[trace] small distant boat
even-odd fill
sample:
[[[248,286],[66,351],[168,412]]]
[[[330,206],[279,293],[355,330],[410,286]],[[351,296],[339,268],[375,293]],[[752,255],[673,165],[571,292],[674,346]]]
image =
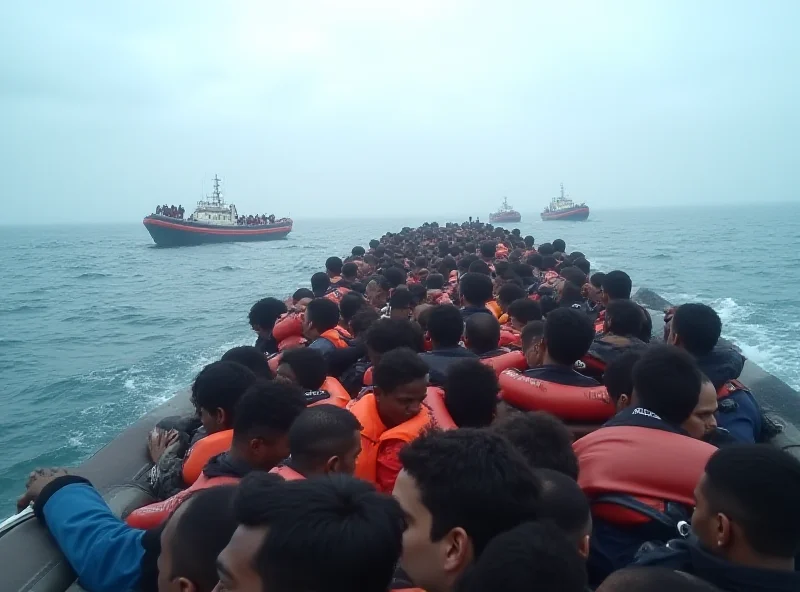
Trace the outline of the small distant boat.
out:
[[[584,203],[576,204],[565,194],[563,182],[561,188],[560,196],[552,198],[550,205],[540,214],[543,221],[562,220],[583,221],[588,219],[590,211],[588,206]]]
[[[521,222],[521,214],[515,210],[509,205],[506,197],[504,197],[502,205],[498,211],[491,213],[489,218],[491,223],[517,222]]]
[[[271,215],[266,223],[248,224],[238,216],[235,205],[225,203],[220,190],[220,179],[215,175],[214,180],[214,192],[205,200],[199,201],[193,214],[187,219],[182,218],[183,208],[178,216],[160,213],[152,214],[144,218],[143,222],[157,246],[167,247],[195,245],[210,243],[277,240],[285,238],[292,230],[293,222],[289,217],[276,220]]]

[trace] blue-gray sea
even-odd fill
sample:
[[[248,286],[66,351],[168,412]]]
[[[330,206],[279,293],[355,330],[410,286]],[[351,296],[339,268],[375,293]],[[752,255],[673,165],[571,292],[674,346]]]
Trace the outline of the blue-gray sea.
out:
[[[38,466],[69,466],[81,462],[136,419],[188,385],[199,369],[232,346],[254,342],[246,317],[251,304],[265,295],[282,297],[307,283],[312,273],[322,269],[326,256],[348,254],[351,247],[387,232],[422,223],[422,218],[372,220],[298,220],[288,240],[165,249],[155,248],[142,224],[111,225],[0,227],[0,517],[11,513],[27,473]],[[723,334],[736,342],[748,357],[794,387],[800,389],[800,205],[788,204],[728,208],[612,210],[592,212],[589,222],[542,222],[531,213],[517,227],[541,242],[563,237],[570,251],[582,250],[597,270],[623,269],[633,277],[634,285],[650,287],[672,302],[702,301],[714,306],[724,320]]]

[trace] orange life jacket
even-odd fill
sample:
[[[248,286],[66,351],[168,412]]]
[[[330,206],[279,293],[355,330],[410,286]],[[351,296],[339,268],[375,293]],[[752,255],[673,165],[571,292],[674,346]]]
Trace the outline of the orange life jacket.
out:
[[[349,288],[341,287],[336,287],[332,290],[323,296],[325,298],[339,304],[344,295],[351,291]],[[342,278],[336,278],[337,281]]]
[[[344,348],[348,347],[348,344],[337,329],[338,328],[334,328],[326,331],[321,334],[320,337],[329,341],[338,349]]]
[[[285,339],[291,337],[296,336],[303,337],[302,327],[303,319],[303,313],[291,312],[283,315],[278,319],[273,327],[272,332],[273,338],[279,343]]]
[[[612,417],[617,410],[604,386],[583,387],[577,386],[570,386],[549,382],[526,376],[516,370],[505,370],[498,377],[501,392],[501,400],[526,411],[545,411],[551,413],[566,422],[581,423],[601,423]]]
[[[320,405],[333,405],[342,408],[346,408],[351,401],[350,395],[342,385],[336,378],[327,376],[321,388],[323,390],[329,393],[330,397],[326,399],[310,404],[309,407]]]
[[[355,476],[375,484],[376,480],[378,454],[382,445],[390,441],[400,441],[409,443],[418,437],[431,423],[430,413],[424,404],[418,415],[411,419],[397,426],[387,429],[379,417],[374,394],[370,393],[353,402],[347,407],[356,417],[362,426],[361,435],[362,450],[356,462]]]
[[[199,440],[189,449],[184,458],[182,472],[185,485],[192,485],[201,475],[203,469],[211,458],[229,450],[231,446],[233,435],[233,430],[229,429],[214,433],[206,436]]]
[[[508,353],[488,358],[483,358],[479,361],[493,368],[498,376],[504,371],[512,368],[520,370],[528,369],[527,363],[524,355],[522,351],[513,351]]]
[[[496,300],[491,300],[486,302],[486,306],[492,313],[498,320],[503,313],[499,305]]]
[[[432,426],[443,430],[455,429],[457,427],[445,404],[443,389],[436,387],[428,387],[426,397],[424,403],[428,407],[432,417]]]
[[[578,483],[592,504],[592,512],[597,517],[620,526],[640,524],[651,521],[646,515],[618,503],[602,501],[604,495],[617,495],[626,496],[661,513],[668,502],[681,504],[691,509],[695,503],[693,493],[711,455],[717,450],[714,446],[687,436],[657,429],[631,426],[614,426],[599,429],[577,440],[573,446],[579,462],[580,473]]]
[[[237,484],[240,478],[234,477],[218,477],[208,478],[202,473],[192,486],[165,500],[144,506],[135,510],[127,516],[126,523],[131,527],[145,530],[158,527],[195,491],[221,485]]]
[[[502,313],[498,318],[499,323],[502,325],[506,325],[509,321],[509,317],[507,313]]]
[[[286,465],[279,465],[270,470],[269,473],[275,474],[280,476],[286,481],[303,480],[307,478],[298,472],[291,468]]]
[[[306,339],[301,335],[293,335],[281,340],[278,344],[278,348],[279,352],[300,347],[304,347],[308,343]]]

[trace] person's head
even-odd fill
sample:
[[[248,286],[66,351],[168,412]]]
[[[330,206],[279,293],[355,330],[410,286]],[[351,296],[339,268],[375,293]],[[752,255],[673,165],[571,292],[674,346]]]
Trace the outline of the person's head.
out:
[[[490,277],[480,273],[470,272],[463,275],[459,282],[459,290],[463,306],[484,306],[488,301],[492,299],[493,291],[493,285]]]
[[[545,468],[561,472],[574,480],[578,478],[578,461],[572,447],[573,438],[571,432],[563,422],[551,414],[537,411],[514,413],[496,422],[492,428],[495,432],[508,439],[533,468]]]
[[[326,272],[317,272],[311,276],[311,289],[315,297],[319,298],[325,295],[331,286],[330,278]]]
[[[631,295],[632,283],[630,276],[625,272],[617,270],[606,273],[602,280],[602,295],[603,303],[607,305],[610,301],[622,299],[629,299]]]
[[[329,330],[334,328],[338,325],[340,316],[339,306],[334,302],[326,298],[317,298],[308,303],[305,312],[303,323],[303,334],[310,342],[320,337],[320,335]]]
[[[602,283],[606,273],[600,272],[596,272],[590,276],[590,280],[587,286],[587,293],[586,295],[589,301],[597,304],[602,302]]]
[[[365,249],[361,246],[356,246],[351,249],[351,255],[354,257],[363,257],[366,253]]]
[[[591,269],[591,265],[589,261],[584,257],[578,257],[573,260],[573,266],[577,268],[582,271],[585,277],[589,276]]]
[[[488,264],[484,261],[480,259],[472,262],[469,266],[468,272],[479,273],[487,276],[491,276],[491,271]]]
[[[481,243],[479,248],[481,257],[487,259],[491,259],[495,258],[497,245],[494,241],[485,241]]]
[[[444,276],[439,273],[432,273],[434,274],[429,274],[425,282],[425,287],[430,290],[434,289],[439,290],[443,289],[444,285]]]
[[[221,357],[221,361],[233,362],[238,363],[248,368],[259,378],[270,380],[273,376],[265,355],[252,346],[238,346],[229,350]]]
[[[389,300],[390,312],[390,318],[397,319],[406,320],[410,319],[412,306],[412,297],[411,292],[406,288],[394,290]]]
[[[373,251],[380,247],[380,242],[376,239],[371,239],[369,242],[369,246]]]
[[[698,439],[702,439],[716,430],[717,426],[716,415],[718,407],[717,392],[711,380],[706,375],[701,375],[701,388],[698,397],[698,402],[688,419],[683,422],[680,426],[692,437]]]
[[[507,312],[511,303],[523,299],[527,299],[527,293],[518,283],[508,282],[510,283],[505,283],[499,288],[496,299],[498,304],[503,312]]]
[[[531,255],[526,259],[527,265],[531,266],[535,270],[542,270],[543,257],[540,253],[535,253]]]
[[[289,431],[289,444],[291,455],[291,466],[306,477],[331,473],[353,474],[357,457],[361,450],[361,438],[360,433],[362,426],[351,412],[332,405],[319,405],[304,410],[293,423]]]
[[[306,347],[304,348],[295,348],[286,350],[282,353],[276,373],[276,380],[282,380],[288,383],[297,385],[306,391],[315,391],[321,388],[326,378],[327,372],[327,363],[321,351],[316,349]]]
[[[565,253],[566,251],[566,244],[564,240],[561,239],[557,239],[552,242],[552,246],[555,252],[561,253]]]
[[[306,400],[302,390],[298,387],[281,381],[258,382],[252,385],[242,396],[236,408],[236,413],[233,424],[233,438],[231,450],[239,458],[255,469],[268,471],[289,455],[288,432],[293,422],[306,407]]]
[[[335,474],[322,478],[275,483],[264,474],[251,473],[242,480],[234,500],[234,511],[238,525],[228,544],[219,556],[217,566],[221,589],[232,592],[375,592],[388,590],[400,552],[404,519],[398,505],[391,497],[378,494],[370,484],[346,475]]]
[[[343,265],[341,269],[341,277],[346,281],[351,283],[357,281],[358,271],[358,265],[351,261]]]
[[[350,324],[355,314],[366,307],[366,301],[363,296],[355,292],[351,291],[344,294],[339,303],[340,316],[340,320],[349,327]]]
[[[534,589],[550,592],[583,592],[587,585],[587,575],[583,559],[575,549],[574,545],[556,524],[545,522],[526,522],[500,534],[490,541],[480,558],[462,577],[457,583],[455,592],[485,592],[489,590],[501,590],[505,592],[529,592]]]
[[[260,336],[267,337],[271,335],[272,328],[279,317],[288,311],[285,303],[275,298],[268,297],[260,300],[251,307],[249,314],[249,322],[253,330]]]
[[[466,347],[478,355],[482,355],[498,348],[499,346],[501,328],[498,320],[491,314],[473,314],[465,321],[464,338]]]
[[[335,256],[331,256],[326,260],[325,265],[327,275],[331,278],[340,277],[342,273],[343,262],[341,258]]]
[[[389,351],[383,355],[373,371],[374,392],[378,414],[386,427],[391,428],[411,419],[419,413],[427,392],[428,366],[413,350],[403,347]]]
[[[586,274],[580,269],[574,266],[570,266],[560,269],[559,275],[564,278],[567,282],[571,283],[580,288],[586,283]]]
[[[603,383],[606,388],[609,395],[614,402],[618,412],[628,407],[631,403],[633,388],[633,369],[635,365],[641,357],[642,352],[638,350],[629,350],[609,363],[605,369],[603,376]]]
[[[378,364],[383,355],[392,350],[403,347],[419,352],[423,350],[423,337],[421,331],[408,320],[388,319],[380,319],[371,325],[366,333],[365,342],[369,359],[373,366]]]
[[[697,303],[689,303],[677,307],[670,324],[669,343],[687,350],[691,354],[698,356],[708,354],[716,346],[721,334],[722,324],[719,316],[714,309],[706,305]]]
[[[461,314],[457,307],[453,305],[446,304],[434,306],[429,315],[427,321],[427,330],[433,344],[434,348],[457,347],[461,339],[464,328],[464,322]]]
[[[610,574],[597,589],[598,592],[722,592],[719,588],[697,577],[684,572],[664,567],[647,567],[635,566],[618,570]]]
[[[232,502],[236,488],[230,484],[196,491],[173,512],[160,533],[160,552],[158,556],[158,592],[212,592],[217,584],[218,578],[215,566],[216,558],[229,541],[237,526],[232,507]]]
[[[640,306],[631,300],[624,299],[610,301],[606,307],[606,311],[604,323],[604,332],[623,337],[635,337],[641,334],[644,315]]]
[[[542,243],[538,248],[538,253],[544,257],[553,255],[555,251],[551,243]]]
[[[407,277],[406,272],[402,269],[393,265],[383,271],[383,275],[389,283],[391,288],[394,289],[401,285],[405,284]]]
[[[530,249],[534,246],[535,242],[535,238],[531,235],[527,235],[524,239],[525,246],[529,249]]]
[[[589,318],[584,312],[571,308],[557,308],[548,314],[545,323],[544,345],[545,349],[545,364],[555,364],[570,367],[587,353],[594,339],[595,333],[593,324]]]
[[[542,468],[533,470],[542,483],[542,491],[540,499],[539,516],[541,520],[549,520],[559,527],[569,539],[584,559],[588,558],[592,528],[592,520],[589,502],[574,478],[555,470]]]
[[[392,287],[389,281],[382,275],[378,275],[371,277],[366,286],[366,295],[367,299],[372,306],[377,309],[383,308],[387,303],[390,290],[391,292]]]
[[[800,462],[790,454],[766,444],[741,444],[721,448],[709,459],[704,473],[695,489],[696,507],[692,519],[692,530],[707,549],[731,562],[752,567],[793,570],[795,557],[800,551],[800,506],[796,503],[800,496]]]
[[[556,269],[557,261],[555,257],[551,255],[542,255],[542,263],[540,269],[543,271],[552,271]]]
[[[300,288],[295,291],[292,296],[292,304],[296,305],[302,300],[308,299],[312,299],[315,297],[313,291],[307,288]]]
[[[355,337],[358,337],[365,334],[372,325],[379,320],[380,316],[372,307],[364,306],[357,312],[354,315],[350,321],[349,326],[351,334]]]
[[[688,353],[673,346],[665,345],[650,345],[633,368],[633,382],[632,405],[644,408],[654,413],[667,423],[679,428],[691,415],[698,404],[702,383],[701,373],[695,361]]]
[[[493,369],[477,360],[465,359],[454,363],[449,367],[444,385],[444,404],[457,427],[473,427],[477,428],[489,426],[494,419],[497,411],[499,386],[497,378]]]
[[[445,592],[452,590],[459,577],[481,554],[494,537],[526,521],[536,519],[541,485],[523,457],[505,438],[489,431],[470,428],[461,428],[444,432],[434,431],[422,435],[400,451],[399,457],[403,467],[396,480],[393,495],[399,502],[406,517],[407,527],[403,536],[402,567],[416,585],[430,592]]]
[[[538,321],[542,319],[542,309],[538,302],[525,297],[519,299],[512,301],[507,308],[507,312],[511,326],[517,330],[522,330],[529,322]]]
[[[218,361],[205,366],[196,377],[191,388],[191,401],[206,432],[210,434],[231,428],[234,421],[237,404],[247,389],[256,382],[256,375],[246,367],[241,364],[230,361]]]

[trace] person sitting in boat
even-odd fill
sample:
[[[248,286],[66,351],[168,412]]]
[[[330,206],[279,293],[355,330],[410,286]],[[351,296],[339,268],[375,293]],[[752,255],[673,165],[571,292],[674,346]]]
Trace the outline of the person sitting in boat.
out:
[[[443,389],[430,387],[425,401],[431,413],[433,425],[440,429],[447,429],[469,427],[482,428],[491,425],[497,413],[499,387],[495,372],[489,367],[475,359],[465,359],[457,362],[449,368]]]
[[[702,375],[694,360],[686,352],[669,345],[656,345],[648,347],[633,368],[633,389],[630,406],[617,414],[601,428],[577,440],[574,445],[580,467],[579,483],[593,504],[594,526],[589,563],[590,583],[596,585],[610,573],[631,563],[637,550],[647,541],[671,539],[679,520],[688,520],[694,503],[693,490],[716,447],[689,435],[687,429],[700,400]]]
[[[346,410],[332,405],[322,405],[305,409],[293,423],[289,431],[289,442],[290,456],[283,462],[269,471],[289,481],[336,474],[354,474],[356,460],[361,451],[361,426],[353,414]],[[301,349],[296,351],[310,351]]]
[[[501,313],[498,319],[500,323],[504,325],[509,322],[508,309],[512,302],[527,298],[527,293],[523,287],[518,283],[512,282],[506,282],[497,291],[496,301],[500,309]]]
[[[329,278],[331,287],[339,287],[341,280],[341,276],[343,264],[342,259],[335,256],[333,256],[328,258],[325,262],[326,273]]]
[[[535,468],[534,473],[540,480],[542,484],[542,490],[540,501],[539,520],[552,522],[565,534],[584,561],[588,558],[590,550],[590,541],[592,529],[591,509],[588,500],[575,479],[557,470],[541,468]],[[581,565],[579,571],[585,575],[585,565]]]
[[[492,299],[493,291],[493,285],[490,277],[477,272],[468,272],[461,277],[458,287],[461,303],[461,315],[464,322],[473,314],[492,314],[490,310],[486,307],[486,303]]]
[[[156,208],[156,212],[155,210],[156,215],[161,215],[162,213],[162,208],[159,204]]]
[[[343,264],[341,270],[341,277],[337,286],[350,289],[358,280],[358,276],[359,266],[354,262],[350,261]]]
[[[631,279],[629,275],[623,271],[615,270],[606,274],[603,279],[602,294],[603,306],[607,308],[608,304],[615,300],[630,300],[632,285]],[[643,314],[643,323],[639,334],[636,335],[642,342],[649,343],[652,333],[652,320],[650,314],[644,307],[640,307]],[[602,311],[597,318],[595,327],[598,333],[603,331],[604,314]]]
[[[787,452],[764,444],[748,444],[721,449],[711,456],[694,491],[696,506],[691,519],[693,538],[668,541],[666,546],[653,546],[640,552],[636,562],[640,566],[661,566],[695,575],[727,592],[786,592],[800,590],[800,574],[796,560],[800,547],[800,508],[796,502],[800,493],[800,462]]]
[[[737,441],[750,443],[764,441],[763,414],[757,401],[751,392],[737,380],[743,368],[745,359],[740,353],[731,347],[719,344],[722,326],[719,316],[711,307],[703,304],[685,304],[676,308],[670,324],[668,342],[689,352],[697,361],[701,369],[711,380],[717,390],[719,399],[719,409],[717,413],[717,420],[720,426],[728,431]]]
[[[648,346],[636,336],[641,334],[644,321],[641,306],[630,300],[616,300],[609,303],[605,311],[603,332],[595,338],[587,354],[583,359],[586,366],[584,373],[595,378],[600,379],[609,363],[630,350],[640,350]]]
[[[509,305],[507,314],[508,316],[508,322],[505,329],[512,332],[520,332],[528,323],[543,319],[542,309],[539,303],[528,298],[523,298],[514,301]]]
[[[366,296],[369,303],[375,309],[380,312],[383,308],[387,306],[388,300],[392,287],[388,279],[383,275],[375,275],[370,278],[366,286]]]
[[[632,397],[633,387],[633,368],[641,357],[643,350],[638,349],[627,351],[612,361],[607,365],[603,374],[602,381],[610,397],[614,403],[618,413],[630,406]]]
[[[584,296],[587,300],[589,311],[598,316],[601,310],[603,310],[602,283],[606,273],[600,272],[596,272],[590,276],[589,282],[584,285]]]
[[[460,359],[469,358],[478,359],[477,355],[466,348],[460,345],[464,328],[461,312],[454,305],[437,305],[431,311],[427,319],[427,334],[430,339],[432,347],[431,351],[420,354],[420,358],[426,363],[430,371],[430,382],[434,385],[440,385],[444,384],[449,367]]]
[[[411,293],[406,287],[394,289],[389,299],[389,309],[387,314],[388,318],[407,320],[411,318],[412,310],[412,297]]]
[[[338,378],[352,366],[367,356],[366,345],[364,339],[365,333],[374,322],[378,320],[379,316],[371,307],[367,306],[363,296],[352,292],[345,295],[340,302],[340,316],[347,321],[344,328],[348,331],[352,338],[348,340],[348,347],[329,351],[326,356],[329,375]]]
[[[326,298],[317,298],[308,303],[305,312],[303,322],[303,335],[309,342],[308,347],[319,350],[324,354],[335,349],[345,348],[348,344],[336,328],[339,322],[340,314],[338,304]]]
[[[374,484],[379,491],[390,494],[401,467],[398,458],[399,451],[429,427],[431,420],[429,409],[422,404],[427,394],[428,368],[413,349],[397,348],[382,355],[373,372],[374,392],[362,396],[348,407],[362,425],[362,452],[357,461],[355,475]]]
[[[188,488],[164,501],[148,505],[133,511],[126,519],[127,523],[135,528],[149,529],[161,525],[169,515],[196,491],[216,486],[236,483],[245,475],[254,470],[269,471],[289,456],[288,433],[292,423],[306,407],[306,401],[301,388],[280,381],[256,382],[242,396],[236,408],[231,446],[229,450],[211,458],[203,469],[200,477]]]
[[[179,219],[183,219],[184,217],[185,210],[182,205],[179,205],[177,211],[177,216]]]
[[[467,349],[481,358],[489,358],[508,353],[508,349],[500,346],[501,328],[499,321],[492,315],[472,315],[467,319],[464,329],[464,342]]]
[[[255,346],[259,351],[265,354],[274,354],[278,352],[278,344],[272,335],[273,326],[280,316],[286,313],[288,309],[285,303],[275,298],[268,297],[260,300],[251,307],[248,317],[252,330],[258,335]]]
[[[310,282],[311,284],[311,289],[317,299],[326,295],[329,291],[331,287],[330,277],[324,272],[317,272],[312,275]]]

